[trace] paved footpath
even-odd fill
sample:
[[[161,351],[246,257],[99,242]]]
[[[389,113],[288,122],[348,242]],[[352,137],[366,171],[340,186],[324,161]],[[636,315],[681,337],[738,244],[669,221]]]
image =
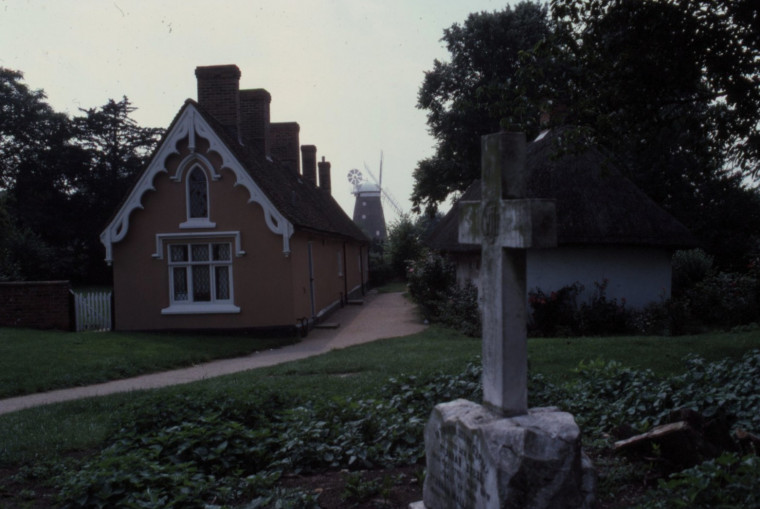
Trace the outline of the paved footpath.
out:
[[[183,384],[247,370],[274,365],[318,355],[332,350],[373,341],[378,339],[404,336],[420,332],[426,328],[417,314],[414,306],[400,293],[379,293],[371,292],[365,297],[363,305],[350,305],[340,309],[328,317],[328,322],[341,324],[335,329],[314,329],[299,343],[272,350],[258,352],[242,357],[215,361],[181,369],[145,375],[88,386],[64,389],[0,400],[0,415],[31,407],[83,398]]]

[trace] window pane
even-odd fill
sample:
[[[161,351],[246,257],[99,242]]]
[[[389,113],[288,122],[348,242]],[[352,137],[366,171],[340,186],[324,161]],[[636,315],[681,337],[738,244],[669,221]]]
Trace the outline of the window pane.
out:
[[[170,261],[175,262],[187,261],[188,251],[186,245],[171,245],[170,248]]]
[[[175,267],[173,270],[173,297],[175,301],[184,301],[188,300],[187,279],[186,267]]]
[[[221,243],[217,244],[213,244],[213,260],[222,261],[226,261],[230,260],[230,245],[226,243]]]
[[[204,301],[211,301],[210,282],[210,274],[208,266],[194,266],[192,269],[193,295],[193,302]]]
[[[208,217],[208,211],[207,182],[205,174],[201,169],[197,167],[191,171],[189,176],[188,191],[188,198],[190,202],[190,218],[201,218]]]
[[[217,266],[215,269],[215,280],[216,300],[230,300],[230,295],[229,272],[229,267],[225,266]]]
[[[192,261],[196,262],[199,261],[209,261],[209,244],[194,244],[191,246],[192,254]]]

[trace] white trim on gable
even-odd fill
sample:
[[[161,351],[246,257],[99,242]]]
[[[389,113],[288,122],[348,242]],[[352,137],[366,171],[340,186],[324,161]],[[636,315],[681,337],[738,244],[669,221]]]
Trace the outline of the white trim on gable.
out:
[[[194,167],[196,164],[207,170],[211,175],[212,180],[216,181],[221,179],[221,175],[216,171],[213,165],[203,154],[191,153],[178,165],[177,169],[170,179],[176,182],[181,182],[183,174]]]
[[[200,154],[195,153],[197,137],[204,137],[209,143],[209,151],[215,151],[222,159],[222,167],[231,170],[235,176],[235,186],[243,186],[248,192],[250,197],[247,203],[257,203],[263,208],[267,228],[274,233],[283,237],[283,252],[287,257],[290,253],[290,238],[294,232],[294,227],[275,207],[262,191],[242,165],[192,104],[188,104],[172,129],[168,132],[159,148],[136,184],[114,218],[100,235],[100,239],[106,250],[105,261],[110,264],[112,260],[112,245],[124,239],[128,232],[130,216],[136,209],[143,209],[142,199],[146,192],[155,190],[153,183],[159,173],[168,173],[164,163],[170,155],[179,153],[176,147],[181,140],[188,138],[188,143],[193,156],[186,158],[172,177],[173,181],[181,179],[183,171],[195,161],[206,159]],[[213,170],[213,166],[208,164],[214,181],[221,176]]]

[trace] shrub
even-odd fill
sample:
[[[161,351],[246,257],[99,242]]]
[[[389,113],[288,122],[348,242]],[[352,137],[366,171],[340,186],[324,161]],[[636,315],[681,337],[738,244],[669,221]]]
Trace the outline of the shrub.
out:
[[[693,318],[708,327],[716,327],[724,329],[753,322],[760,318],[760,279],[753,273],[728,273],[722,272],[707,277],[687,292],[683,298],[687,301]]]
[[[547,295],[539,288],[529,293],[529,304],[532,310],[529,328],[532,335],[551,337],[563,337],[578,334],[577,301],[577,297],[583,290],[583,286],[577,282],[572,285],[565,286],[558,290]]]
[[[406,275],[406,268],[410,260],[415,260],[419,258],[423,249],[419,233],[419,228],[411,219],[408,215],[403,215],[390,225],[388,234],[387,251],[390,266],[394,277],[404,278]]]
[[[605,278],[602,283],[594,282],[595,290],[589,302],[584,302],[579,308],[579,327],[581,334],[586,335],[624,334],[632,332],[630,325],[630,314],[625,307],[625,299],[621,299],[620,303],[615,299],[608,298],[606,294],[609,280]]]
[[[644,334],[669,335],[693,334],[710,329],[730,330],[735,327],[760,322],[760,262],[752,261],[745,273],[704,272],[709,260],[705,261],[705,255],[698,252],[680,255],[681,272],[690,276],[680,275],[682,280],[690,281],[681,285],[693,285],[677,297],[650,304],[641,309],[627,309],[625,301],[607,297],[608,279],[594,283],[594,293],[588,301],[577,305],[578,298],[585,288],[577,282],[547,295],[543,290],[537,288],[528,293],[531,310],[530,334],[537,336]]]
[[[443,308],[439,315],[440,322],[444,325],[471,337],[480,337],[482,334],[482,327],[481,316],[478,301],[478,289],[471,281],[467,281],[464,286],[455,284],[447,291],[447,298],[442,304]]]
[[[439,255],[426,251],[422,256],[408,265],[407,278],[409,290],[412,297],[419,306],[424,317],[431,322],[436,322],[455,329],[467,335],[476,337],[481,335],[481,323],[477,289],[470,281],[463,286],[457,285],[455,265]]]
[[[625,299],[618,304],[617,299],[608,299],[606,292],[609,280],[605,279],[602,283],[595,282],[595,291],[590,301],[577,305],[578,296],[583,292],[584,288],[579,282],[564,287],[548,295],[539,288],[529,292],[529,304],[532,309],[529,329],[532,335],[543,336],[594,335],[621,334],[634,332],[631,325],[632,313],[625,308]]]
[[[418,304],[425,318],[431,321],[437,321],[443,309],[443,304],[448,297],[448,292],[456,283],[455,266],[439,255],[426,251],[422,256],[408,265],[407,274],[408,287],[411,295]]]
[[[393,276],[393,271],[390,264],[386,260],[380,247],[380,250],[371,250],[369,253],[369,285],[373,287],[381,286],[389,282]]]
[[[641,309],[629,311],[629,327],[634,334],[641,335],[665,335],[676,334],[679,329],[674,323],[675,317],[683,314],[671,306],[671,301],[668,300],[657,303],[653,302]]]
[[[677,296],[681,295],[706,278],[713,266],[714,258],[701,249],[693,249],[676,251],[672,258],[672,293]]]

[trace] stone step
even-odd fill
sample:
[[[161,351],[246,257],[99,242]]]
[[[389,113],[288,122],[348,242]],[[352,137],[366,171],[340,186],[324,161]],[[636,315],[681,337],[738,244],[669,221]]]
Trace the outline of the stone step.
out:
[[[324,322],[318,324],[313,327],[316,329],[336,329],[340,327],[340,323],[336,322]]]

